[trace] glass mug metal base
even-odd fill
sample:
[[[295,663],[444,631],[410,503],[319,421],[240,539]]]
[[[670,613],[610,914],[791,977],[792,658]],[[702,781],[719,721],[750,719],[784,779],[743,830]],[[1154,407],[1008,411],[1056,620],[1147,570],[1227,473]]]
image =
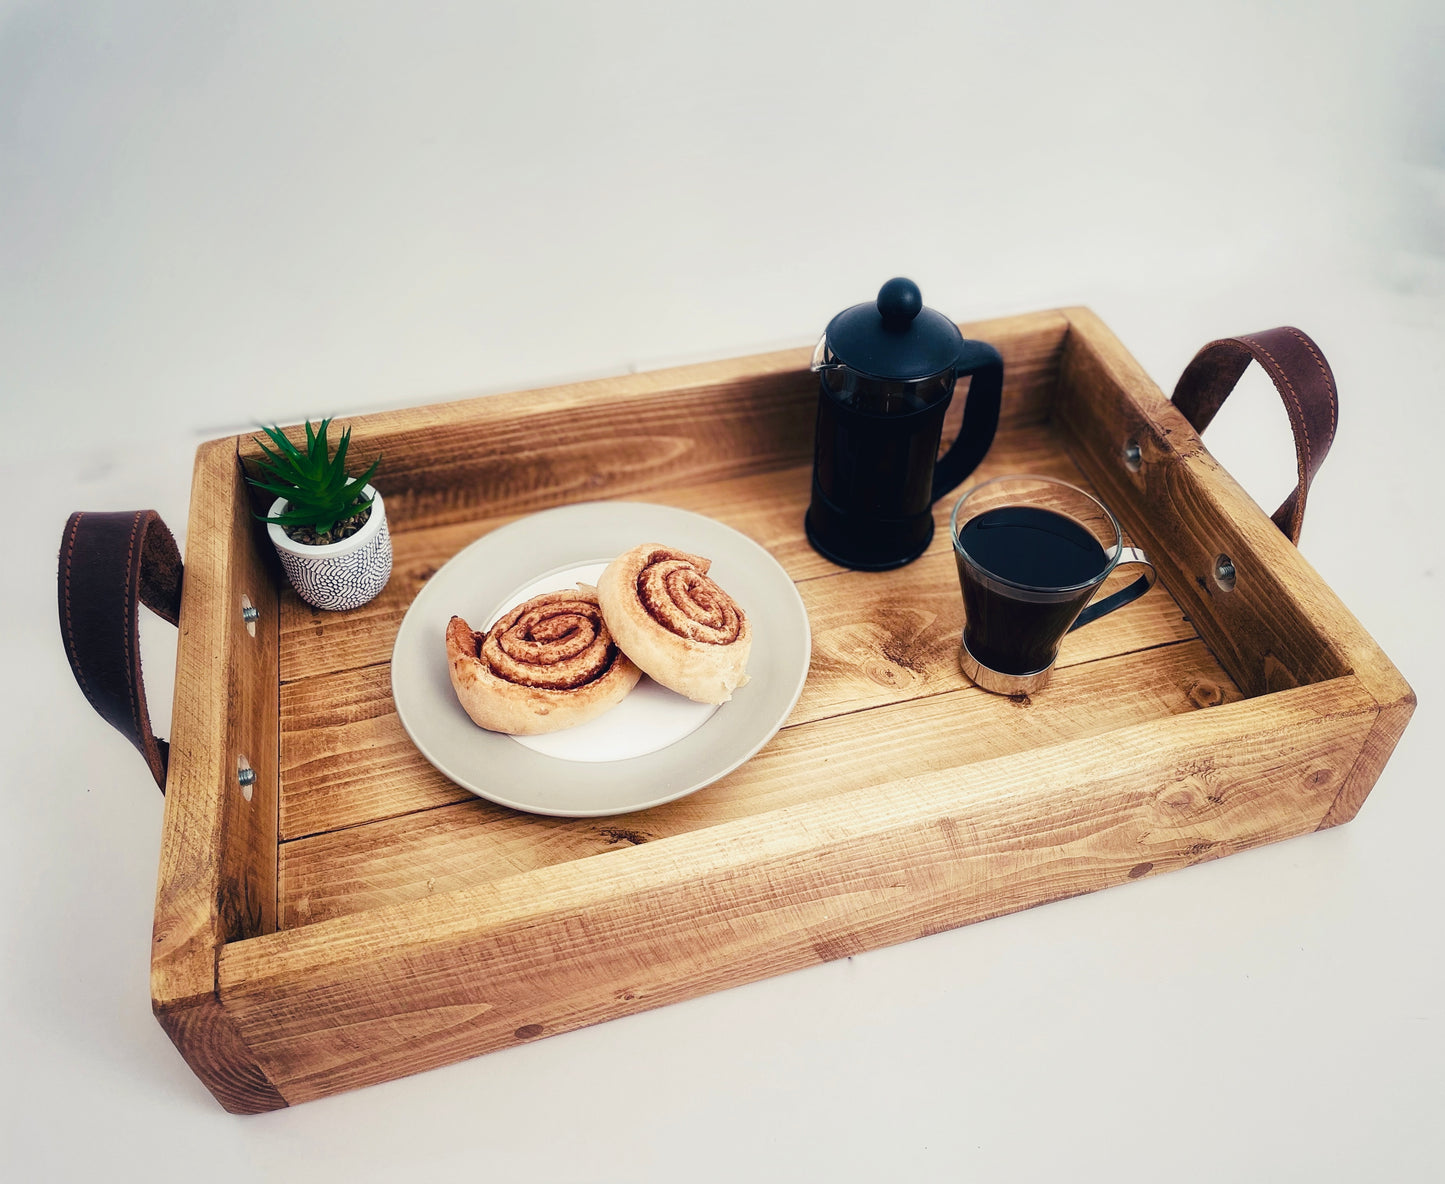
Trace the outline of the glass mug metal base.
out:
[[[972,655],[965,641],[960,646],[959,664],[962,671],[969,680],[982,689],[993,693],[1005,695],[1022,695],[1035,693],[1047,685],[1053,670],[1053,663],[1038,671],[1019,675],[1000,672],[983,665]]]

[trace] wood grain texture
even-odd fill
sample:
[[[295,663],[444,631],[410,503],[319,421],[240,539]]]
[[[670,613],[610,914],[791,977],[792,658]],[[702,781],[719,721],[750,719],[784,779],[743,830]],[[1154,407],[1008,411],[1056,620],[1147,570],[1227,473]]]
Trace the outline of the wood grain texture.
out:
[[[1346,678],[831,797],[457,891],[232,944],[221,955],[221,1001],[281,1094],[292,1103],[410,1073],[534,1038],[1219,856],[1316,828],[1332,804],[1379,711],[1357,678]]]
[[[944,525],[942,540],[914,564],[888,573],[840,572],[830,578],[805,581],[798,586],[808,614],[813,643],[808,681],[788,723],[794,724],[906,701],[970,685],[957,664],[964,621],[956,564]],[[1162,588],[1139,601],[1064,637],[1057,664],[1059,669],[1197,637],[1190,621]],[[1125,572],[1105,586],[1108,592],[1132,578]]]
[[[281,673],[283,682],[388,661],[402,617],[424,583],[453,555],[480,537],[517,517],[513,515],[420,530],[400,530],[393,532],[394,568],[386,590],[369,604],[347,613],[322,612],[305,604],[289,588],[282,593]],[[743,532],[770,552],[795,581],[806,581],[844,571],[816,553],[804,539],[801,523],[809,500],[811,468],[810,464],[696,485],[671,485],[637,492],[635,498],[701,513]],[[979,480],[1009,472],[1036,472],[1079,481],[1083,479],[1057,432],[1045,425],[1004,430],[978,474]],[[938,535],[930,553],[948,554],[947,521],[953,502],[945,497],[935,508]]]
[[[227,1111],[237,1114],[258,1114],[282,1108],[288,1104],[266,1076],[237,1032],[236,1027],[219,1002],[213,989],[210,993],[156,1007],[155,1014],[162,1027],[200,1080]]]
[[[1209,453],[1197,433],[1096,316],[1086,309],[1070,309],[1055,414],[1083,471],[1154,558],[1162,580],[1189,615],[1228,673],[1250,695],[1354,673],[1382,708],[1366,754],[1324,825],[1346,821],[1358,811],[1414,710],[1415,694],[1388,658],[1268,516]],[[1238,577],[1231,591],[1219,588],[1212,576],[1219,555],[1230,557]],[[1141,447],[1142,463],[1134,473],[1121,461],[1125,443],[1132,440]]]
[[[395,533],[393,578],[381,597],[351,613],[325,613],[305,605],[289,589],[282,593],[281,671],[287,683],[282,690],[280,835],[288,839],[468,798],[417,755],[394,713],[387,666],[399,624],[416,592],[453,554],[506,519]],[[947,631],[961,629],[961,601],[947,532],[948,500],[936,507],[939,536],[927,556],[893,573],[850,573],[819,557],[801,536],[811,467],[807,466],[660,492],[652,499],[704,513],[740,530],[766,547],[799,582],[815,633],[814,671],[792,722],[964,684]],[[1195,635],[1161,594],[1070,638],[1060,659],[1065,664]],[[1014,471],[1038,472],[1083,480],[1054,428],[1039,425],[1004,431],[979,477]],[[860,628],[856,623],[875,608],[881,615]],[[884,645],[877,653],[865,649],[875,638]]]
[[[281,845],[281,926],[289,928],[524,872],[847,792],[907,775],[951,768],[1233,701],[1241,697],[1200,641],[1196,640],[1062,669],[1046,692],[1029,701],[995,696],[964,684],[941,694],[786,729],[753,760],[706,790],[663,806],[617,818],[567,820],[524,815],[466,795],[459,803]]]
[[[1397,699],[1383,706],[1367,738],[1359,759],[1342,785],[1334,803],[1319,826],[1321,830],[1351,821],[1359,811],[1378,778],[1414,712],[1416,701],[1414,693],[1407,686]],[[1378,688],[1372,688],[1372,693],[1378,694]]]
[[[924,560],[884,577],[845,573],[813,555],[800,533],[808,486],[813,390],[802,350],[357,420],[358,455],[385,450],[399,575],[370,611],[314,615],[274,589],[248,520],[235,440],[203,447],[196,467],[152,979],[157,1015],[196,1072],[228,1109],[262,1110],[368,1084],[652,1006],[1197,862],[1349,819],[1358,810],[1415,706],[1398,672],[1092,314],[1072,309],[965,327],[1002,348],[1009,366],[1003,429],[983,475],[1031,469],[1093,483],[1155,559],[1167,588],[1069,638],[1054,684],[1032,701],[995,698],[965,685],[955,663],[959,602],[945,530]],[[390,701],[385,666],[404,607],[441,563],[481,533],[533,509],[596,497],[637,497],[692,508],[735,525],[773,551],[802,590],[814,628],[813,674],[790,724],[753,760],[707,791],[621,820],[541,820],[476,801],[429,770],[402,735]],[[1205,585],[1219,551],[1234,557],[1240,578],[1232,594]],[[254,800],[242,805],[233,776],[239,751],[259,770]],[[240,592],[263,607],[257,643],[240,627]],[[1138,475],[1120,462],[1128,438],[1144,452]]]
[[[229,1110],[272,1109],[279,1102],[216,1006],[216,960],[221,945],[275,929],[278,756],[278,598],[245,510],[246,496],[233,442],[202,445],[195,466],[180,617],[172,731],[152,948],[151,983],[153,1010],[193,1070]],[[247,802],[236,779],[238,755],[246,754],[258,777]],[[261,610],[254,638],[245,628],[240,612],[243,592]]]
[[[1073,310],[1056,413],[1067,430],[1078,462],[1117,514],[1154,557],[1162,579],[1189,613],[1232,677],[1252,695],[1343,675],[1350,666],[1307,599],[1323,584],[1284,536],[1208,455],[1191,427],[1103,325],[1085,310]],[[1238,578],[1232,592],[1219,589],[1212,575],[1219,555],[1232,558]],[[1132,473],[1122,460],[1125,443],[1132,440],[1142,449],[1142,464]]]
[[[281,673],[292,677],[282,689],[280,835],[286,840],[469,798],[418,755],[394,714],[387,665],[400,621],[417,591],[452,554],[501,522],[495,520],[396,533],[393,580],[381,597],[357,611],[341,614],[310,609],[289,591],[282,593]],[[813,669],[792,723],[965,685],[955,660],[962,605],[947,531],[948,499],[936,507],[938,535],[927,556],[890,574],[848,572],[820,558],[801,536],[810,469],[806,466],[698,486],[660,491],[655,500],[705,513],[742,531],[767,548],[799,582],[814,634]],[[1060,660],[1063,666],[1196,635],[1162,591],[1121,614],[1109,617],[1067,639]],[[1055,428],[1037,425],[1004,431],[978,477],[1028,470],[1083,481]]]
[[[810,461],[817,379],[809,370],[810,350],[793,350],[366,416],[336,427],[352,426],[352,452],[362,464],[379,452],[385,457],[377,483],[387,497],[388,522],[398,530],[524,513],[576,501],[625,496],[671,484],[698,484]],[[1060,313],[1048,312],[967,324],[963,331],[992,342],[1005,357],[1004,426],[1041,421],[1053,391],[1059,348],[1068,325]],[[247,462],[262,456],[252,437],[239,438],[240,453]]]
[[[915,563],[889,573],[836,572],[799,584],[814,636],[809,678],[789,726],[967,687],[956,660],[963,618],[953,553],[941,544]],[[387,665],[308,678],[281,688],[281,837],[287,840],[467,799],[472,795],[443,778],[417,753],[395,713]],[[1063,667],[1195,637],[1194,629],[1162,588],[1150,596],[1067,637],[1059,658]]]

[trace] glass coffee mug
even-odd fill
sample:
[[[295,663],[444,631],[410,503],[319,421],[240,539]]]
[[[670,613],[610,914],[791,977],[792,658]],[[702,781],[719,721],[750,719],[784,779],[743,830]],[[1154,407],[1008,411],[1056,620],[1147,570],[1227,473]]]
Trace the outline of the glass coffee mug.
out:
[[[1030,694],[1046,685],[1065,634],[1139,598],[1153,586],[1157,573],[1141,550],[1124,546],[1120,527],[1111,512],[1095,498],[1064,481],[1038,476],[1005,476],[984,482],[967,491],[954,508],[950,525],[966,614],[959,662],[966,676],[982,689],[1003,694]],[[1140,564],[1144,574],[1124,588],[1094,602],[1094,596],[1117,567]]]

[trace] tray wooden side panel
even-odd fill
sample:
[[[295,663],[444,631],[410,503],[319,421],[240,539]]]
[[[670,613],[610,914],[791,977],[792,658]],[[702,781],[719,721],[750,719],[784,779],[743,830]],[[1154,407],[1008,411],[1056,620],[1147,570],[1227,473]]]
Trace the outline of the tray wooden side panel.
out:
[[[364,416],[351,421],[354,454],[361,462],[379,452],[385,457],[378,483],[387,497],[389,521],[403,530],[523,513],[557,505],[654,489],[669,484],[696,484],[803,463],[812,457],[817,378],[809,371],[810,350],[793,350]],[[1059,312],[1043,312],[966,325],[964,331],[994,343],[1006,358],[1004,428],[1044,420],[1067,323]],[[239,438],[243,461],[262,456],[253,438]]]
[[[1381,712],[1359,765],[1340,788],[1339,800],[1321,825],[1344,823],[1358,811],[1414,710],[1416,696],[1395,667],[1304,558],[1205,447],[1195,431],[1100,320],[1086,309],[1071,309],[1055,413],[1074,446],[1074,458],[1157,564],[1161,579],[1190,616],[1232,679],[1250,695],[1354,673],[1375,698]],[[1219,556],[1230,557],[1237,577],[1231,590],[1220,587],[1212,576]],[[1132,440],[1143,454],[1137,471],[1124,464],[1123,449]]]
[[[221,945],[275,930],[279,745],[278,597],[246,512],[247,498],[233,440],[204,444],[197,453],[188,526],[171,740],[151,961],[151,990],[154,1013],[194,1072],[229,1111],[250,1112],[274,1108],[283,1102],[242,1042],[217,1000],[217,960]],[[246,755],[257,776],[248,801],[237,779],[237,756]],[[243,593],[260,611],[253,637],[241,618]]]
[[[284,1099],[293,1103],[445,1064],[482,1052],[1219,856],[1314,829],[1327,814],[1380,712],[1374,698],[1351,676],[1096,737],[912,778],[434,897],[231,944],[221,954],[222,1005]]]

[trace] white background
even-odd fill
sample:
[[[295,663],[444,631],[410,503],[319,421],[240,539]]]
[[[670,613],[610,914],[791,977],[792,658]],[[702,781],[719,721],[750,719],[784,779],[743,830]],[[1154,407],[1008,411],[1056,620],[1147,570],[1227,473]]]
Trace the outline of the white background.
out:
[[[1440,440],[1445,439],[1445,24],[1438,4],[1385,3],[644,4],[0,3],[0,381],[7,544],[0,590],[0,878],[0,1171],[10,1179],[634,1181],[1032,1179],[1438,1180],[1445,1139],[1442,889]],[[226,1116],[192,1076],[149,1014],[146,968],[162,803],[135,753],[91,712],[69,675],[55,625],[54,560],[68,511],[153,506],[182,530],[199,440],[268,421],[405,404],[812,341],[831,315],[898,273],[918,279],[928,303],[960,319],[1087,302],[1167,390],[1198,345],[1216,336],[1294,322],[1316,338],[1333,364],[1344,402],[1339,439],[1312,496],[1302,550],[1415,685],[1422,705],[1362,814],[1349,826],[260,1118]],[[1211,428],[1209,446],[1269,510],[1292,483],[1293,461],[1283,408],[1255,375]],[[164,731],[175,642],[160,625],[145,631],[149,689]]]

